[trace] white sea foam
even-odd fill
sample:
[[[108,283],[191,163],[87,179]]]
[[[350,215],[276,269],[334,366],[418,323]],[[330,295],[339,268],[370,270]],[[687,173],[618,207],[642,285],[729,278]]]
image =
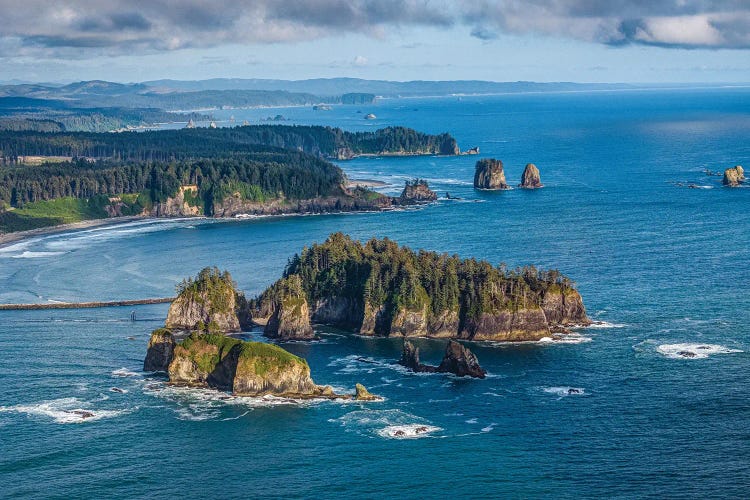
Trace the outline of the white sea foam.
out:
[[[427,420],[397,409],[377,410],[369,409],[367,410],[358,410],[350,412],[337,419],[330,420],[343,426],[347,432],[355,432],[372,436],[377,436],[388,439],[411,439],[427,437],[443,429],[432,425]]]
[[[627,327],[628,325],[620,323],[612,323],[604,321],[595,321],[591,324],[585,328],[598,329],[621,328]]]
[[[112,371],[111,374],[114,377],[134,377],[142,375],[140,374],[132,371],[124,367]]]
[[[557,386],[553,387],[543,387],[542,390],[547,393],[556,395],[560,397],[575,396],[582,396],[586,394],[584,388],[575,387],[567,386]]]
[[[668,358],[675,359],[704,359],[716,354],[726,354],[739,353],[743,352],[742,350],[729,348],[721,345],[713,344],[685,343],[678,343],[676,344],[665,344],[659,345],[656,349],[658,352]]]
[[[497,424],[498,423],[492,423],[482,428],[481,431],[487,433],[487,432],[491,432]]]
[[[136,409],[106,410],[94,409],[90,408],[91,403],[79,400],[78,398],[71,397],[57,399],[34,404],[7,406],[0,407],[0,412],[9,412],[22,413],[30,416],[50,418],[56,423],[65,424],[91,422],[103,419],[113,418],[130,412]]]
[[[6,255],[6,257],[17,259],[25,259],[42,258],[56,256],[61,255],[65,252],[45,251],[30,251],[26,250],[19,254],[12,255]]]

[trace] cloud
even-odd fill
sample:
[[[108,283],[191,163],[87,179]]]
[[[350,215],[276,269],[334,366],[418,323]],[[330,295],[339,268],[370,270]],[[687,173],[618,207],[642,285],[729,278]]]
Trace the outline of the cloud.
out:
[[[745,0],[301,0],[109,0],[1,0],[0,9],[0,56],[21,56],[80,58],[95,54],[139,54],[195,47],[211,47],[230,44],[273,43],[296,42],[353,33],[385,38],[392,32],[408,33],[408,28],[429,27],[440,29],[458,26],[480,40],[491,41],[503,34],[524,35],[528,34],[573,39],[615,46],[634,44],[686,48],[750,48],[750,2]]]

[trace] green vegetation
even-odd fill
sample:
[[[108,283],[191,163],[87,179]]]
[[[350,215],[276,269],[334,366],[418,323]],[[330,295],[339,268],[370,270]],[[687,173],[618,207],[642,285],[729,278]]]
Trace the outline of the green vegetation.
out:
[[[539,271],[534,266],[508,270],[504,264],[496,267],[487,262],[424,251],[415,252],[388,239],[374,239],[362,244],[341,233],[334,233],[322,244],[316,244],[290,259],[282,279],[267,290],[252,303],[252,307],[267,310],[269,304],[283,296],[292,283],[298,283],[310,304],[333,298],[348,298],[361,310],[383,308],[386,318],[392,318],[401,310],[420,311],[426,309],[432,318],[447,312],[458,313],[461,322],[477,320],[482,314],[540,307],[545,294],[549,291],[573,292],[573,283],[557,271]]]
[[[269,372],[293,364],[308,366],[306,361],[275,345],[258,342],[249,342],[219,334],[193,332],[175,347],[175,356],[186,356],[195,362],[201,372],[209,374],[215,370],[217,366],[232,350],[239,349],[238,356],[240,365],[244,369],[251,369],[259,376],[263,376]]]
[[[207,301],[211,304],[212,311],[216,313],[225,313],[232,312],[231,309],[237,286],[228,271],[221,272],[217,267],[206,267],[200,271],[195,280],[191,278],[183,279],[176,287],[176,291],[179,299],[184,299],[203,304]],[[205,329],[212,331],[211,325],[209,325]],[[202,330],[205,328],[198,328]]]

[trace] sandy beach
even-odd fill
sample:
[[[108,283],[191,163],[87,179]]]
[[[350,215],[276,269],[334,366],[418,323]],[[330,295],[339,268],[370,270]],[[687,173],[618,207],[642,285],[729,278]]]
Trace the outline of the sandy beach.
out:
[[[349,179],[346,185],[347,188],[353,188],[358,186],[370,188],[385,187],[389,185],[388,183],[380,181],[369,179]]]
[[[16,242],[34,237],[65,232],[73,230],[94,228],[97,227],[121,224],[141,220],[149,220],[154,218],[139,216],[133,216],[131,217],[124,217],[90,220],[41,228],[31,230],[8,233],[0,233],[0,247]]]

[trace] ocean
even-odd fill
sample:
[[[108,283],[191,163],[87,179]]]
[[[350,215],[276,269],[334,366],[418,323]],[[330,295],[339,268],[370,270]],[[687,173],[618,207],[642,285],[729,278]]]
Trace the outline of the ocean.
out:
[[[0,248],[0,302],[95,301],[170,296],[179,281],[209,265],[228,270],[248,296],[256,295],[280,276],[289,256],[339,230],[361,240],[385,236],[405,245],[517,266],[555,267],[576,282],[591,318],[599,322],[566,343],[468,343],[489,375],[485,380],[466,380],[440,374],[410,374],[394,364],[401,354],[401,340],[368,338],[324,327],[317,329],[322,341],[280,344],[309,362],[315,382],[351,392],[357,381],[385,399],[381,402],[286,401],[235,397],[219,392],[168,387],[164,375],[141,373],[150,331],[164,323],[168,305],[78,310],[0,311],[0,497],[221,498],[328,498],[521,497],[747,497],[750,491],[750,264],[750,188],[722,188],[721,177],[705,173],[750,162],[750,88],[717,89],[537,94],[382,100],[367,106],[336,106],[331,112],[300,108],[216,111],[222,125],[283,114],[286,124],[324,124],[358,131],[399,124],[430,133],[450,132],[464,149],[479,146],[480,156],[363,158],[338,163],[351,178],[383,181],[386,193],[399,193],[406,179],[425,178],[442,199],[426,207],[378,213],[260,218],[226,221],[192,219],[145,221],[36,237]],[[502,158],[509,184],[516,185],[527,162],[540,168],[544,189],[485,192],[472,189],[474,162],[482,157]],[[438,363],[446,341],[419,339],[424,362]],[[414,434],[415,426],[428,426],[428,433]],[[243,338],[262,339],[257,332],[246,332]]]

